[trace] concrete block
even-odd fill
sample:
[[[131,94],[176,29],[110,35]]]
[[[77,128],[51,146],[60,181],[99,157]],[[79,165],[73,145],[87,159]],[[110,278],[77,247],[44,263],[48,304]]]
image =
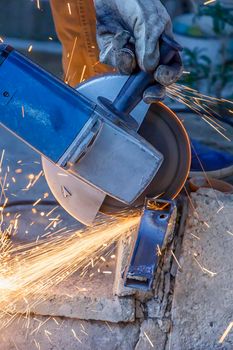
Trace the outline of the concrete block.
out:
[[[114,324],[106,322],[91,322],[55,317],[34,316],[30,320],[19,316],[10,324],[8,328],[1,330],[0,337],[0,346],[1,350],[13,350],[17,349],[30,350],[34,349],[47,350],[130,350],[134,350],[139,334],[139,326],[137,323],[124,325],[120,324]]]
[[[161,331],[156,321],[152,320],[153,319],[148,319],[143,322],[140,329],[140,335],[139,340],[136,346],[135,350],[151,350],[152,348],[160,350],[164,349],[167,337],[165,333]]]
[[[131,232],[131,235],[128,235],[119,240],[117,247],[117,260],[114,285],[113,288],[113,293],[118,296],[123,297],[121,296],[134,295],[136,292],[136,290],[124,286],[123,274],[129,263],[129,260],[133,245],[134,240],[136,236],[136,230],[135,232]]]
[[[90,297],[88,293],[84,295],[79,295],[78,292],[76,296],[70,297],[67,295],[49,295],[47,300],[37,305],[31,307],[30,311],[38,315],[47,315],[65,317],[82,320],[96,320],[112,322],[116,323],[121,322],[133,322],[135,318],[135,303],[133,298],[120,298],[116,297],[108,298],[105,296],[99,298],[94,295]],[[16,311],[20,310],[19,306]]]
[[[142,319],[144,318],[145,308],[144,304],[141,301],[137,300],[135,301],[136,311],[135,310],[136,314],[135,315],[137,319]]]
[[[58,285],[50,288],[43,297],[43,299],[39,304],[35,302],[38,300],[37,294],[36,296],[27,300],[30,306],[30,312],[39,315],[47,315],[86,320],[97,320],[117,323],[122,322],[133,322],[135,319],[135,299],[129,296],[122,298],[113,295],[112,291],[112,287],[114,279],[115,265],[115,261],[111,259],[101,266],[100,272],[93,270],[92,272],[93,276],[84,278],[80,276],[79,271]],[[15,312],[23,314],[26,313],[27,305],[24,300],[16,305]],[[107,270],[112,274],[105,274],[101,272]]]
[[[233,349],[233,333],[231,330],[223,343],[219,343],[221,337],[233,318],[232,297],[233,273],[232,275],[233,265],[232,253],[233,249],[233,234],[232,230],[233,222],[233,195],[223,194],[217,191],[203,189],[192,195],[191,199],[196,211],[195,218],[191,206],[185,231],[182,251],[180,260],[183,270],[178,272],[175,288],[172,311],[173,321],[173,330],[171,334],[170,344],[172,350]]]
[[[148,317],[151,318],[156,318],[160,317],[161,302],[157,299],[154,298],[152,299],[151,300],[147,302],[147,309]]]

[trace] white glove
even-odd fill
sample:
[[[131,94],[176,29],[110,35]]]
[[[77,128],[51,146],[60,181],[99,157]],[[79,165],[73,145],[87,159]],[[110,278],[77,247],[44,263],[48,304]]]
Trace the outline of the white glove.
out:
[[[97,40],[100,50],[100,61],[117,68],[122,74],[131,74],[138,65],[143,70],[154,74],[155,79],[164,86],[168,86],[178,80],[182,73],[183,69],[180,56],[177,54],[168,66],[162,65],[158,66],[160,59],[159,39],[163,33],[173,38],[171,20],[165,8],[159,0],[94,0],[96,9],[97,27]],[[164,91],[160,91],[158,99],[155,95],[155,100],[161,99],[165,93],[165,89],[160,88]],[[152,88],[150,88],[150,103],[153,99]],[[158,88],[156,88],[156,94],[158,94]]]

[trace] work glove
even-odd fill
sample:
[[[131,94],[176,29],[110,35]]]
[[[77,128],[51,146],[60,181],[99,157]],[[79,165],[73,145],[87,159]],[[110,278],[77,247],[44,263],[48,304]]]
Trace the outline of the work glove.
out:
[[[177,53],[168,65],[159,65],[160,57],[159,39],[163,33],[173,38],[171,20],[165,8],[159,0],[94,0],[96,10],[97,26],[97,40],[100,51],[100,61],[117,68],[121,74],[130,74],[139,66],[141,70],[152,73],[156,81],[160,83],[147,89],[144,94],[144,102],[151,103],[164,98],[166,90],[165,87],[177,81],[182,74],[183,70],[182,62],[179,54]]]

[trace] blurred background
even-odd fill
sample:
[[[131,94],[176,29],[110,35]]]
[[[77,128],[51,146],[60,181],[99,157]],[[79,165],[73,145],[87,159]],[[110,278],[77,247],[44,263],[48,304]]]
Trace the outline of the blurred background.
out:
[[[177,40],[185,47],[183,56],[186,73],[181,82],[191,87],[215,96],[231,99],[233,94],[233,0],[202,1],[192,0],[162,0],[173,19],[174,31]],[[0,0],[0,33],[1,39],[8,42],[17,49],[29,56],[35,61],[57,76],[62,77],[62,70],[61,59],[62,49],[56,34],[49,0]],[[85,23],[89,25],[89,39],[95,45],[95,26],[92,0],[78,0],[75,11],[79,11],[80,21],[77,25],[77,29],[80,54],[84,59],[83,65],[88,64],[88,46],[80,41],[86,41],[86,36],[82,34],[87,30]],[[72,10],[75,1],[66,2],[62,2],[67,9],[67,13]],[[87,71],[85,78],[96,73]],[[98,60],[98,53],[95,47],[96,60]],[[87,17],[85,21],[81,20],[83,16]]]
[[[62,75],[62,66],[61,61],[62,49],[57,37],[52,16],[49,0],[0,0],[0,33],[1,39],[9,43],[15,48],[25,54],[51,72],[61,77]]]
[[[172,18],[175,38],[184,46],[183,59],[185,72],[179,83],[208,95],[222,99],[233,100],[233,0],[162,0]],[[8,43],[63,80],[65,76],[62,69],[62,48],[56,32],[49,0],[0,0],[0,40]],[[58,0],[57,4],[64,7],[64,11],[68,22],[73,18],[77,23],[76,31],[69,39],[71,52],[76,38],[77,42],[74,56],[77,61],[78,81],[82,81],[107,69],[98,63],[98,50],[95,40],[95,17],[93,5],[93,0],[72,0],[66,1]],[[205,144],[233,153],[232,143],[226,140],[198,116],[184,109],[184,105],[178,104],[178,110],[183,108],[183,113],[179,114],[192,138]],[[214,108],[217,113],[223,116],[231,117],[233,108],[224,105],[224,112],[221,105],[216,103]],[[166,104],[177,110],[177,101],[166,99]],[[233,138],[232,128],[228,124],[226,127],[229,139]],[[50,1],[56,4],[56,0]]]

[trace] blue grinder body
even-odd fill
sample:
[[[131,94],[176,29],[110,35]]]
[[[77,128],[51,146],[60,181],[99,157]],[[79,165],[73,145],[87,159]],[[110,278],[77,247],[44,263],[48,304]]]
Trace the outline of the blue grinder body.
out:
[[[39,152],[47,157],[54,162],[57,163],[67,149],[80,131],[88,121],[95,108],[95,104],[87,100],[73,88],[71,88],[58,79],[44,70],[16,51],[5,45],[0,45],[0,103],[1,123],[10,130],[14,130],[15,134],[29,144]]]

